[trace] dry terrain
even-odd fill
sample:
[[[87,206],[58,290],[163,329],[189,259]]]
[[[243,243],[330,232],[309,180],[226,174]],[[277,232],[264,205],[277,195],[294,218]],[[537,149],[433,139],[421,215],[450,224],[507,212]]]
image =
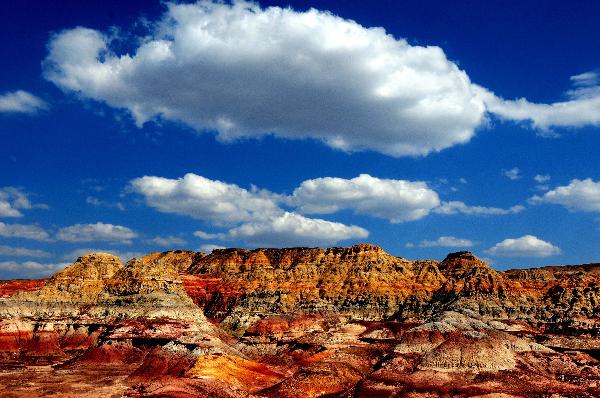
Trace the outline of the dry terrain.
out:
[[[451,253],[444,261],[422,260],[412,261],[390,255],[377,246],[363,244],[345,248],[221,249],[208,254],[188,251],[153,253],[123,265],[117,257],[103,253],[88,254],[49,279],[0,281],[0,396],[5,397],[322,397],[395,397],[418,398],[475,397],[498,398],[521,397],[600,397],[600,264],[535,268],[498,272],[468,252]]]

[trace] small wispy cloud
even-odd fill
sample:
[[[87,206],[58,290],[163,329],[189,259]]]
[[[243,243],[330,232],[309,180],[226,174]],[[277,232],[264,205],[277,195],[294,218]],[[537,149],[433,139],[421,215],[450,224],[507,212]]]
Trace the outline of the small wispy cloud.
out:
[[[18,224],[14,223],[12,224],[0,222],[0,237],[11,238],[19,238],[35,240],[40,241],[50,241],[50,234],[46,230],[39,226],[34,224]]]
[[[69,263],[41,263],[34,261],[16,262],[18,261],[2,261],[0,264],[0,271],[4,271],[9,272],[18,277],[46,277],[52,275],[52,274],[65,268]]]
[[[517,180],[521,178],[521,172],[519,168],[518,167],[514,167],[514,168],[506,170],[502,170],[502,173],[503,175],[511,180]]]
[[[544,175],[538,174],[533,177],[533,179],[537,182],[541,184],[548,182],[551,179],[550,175]]]
[[[0,255],[11,257],[27,257],[46,258],[52,256],[49,252],[37,249],[32,249],[20,247],[16,247],[10,246],[0,245]]]
[[[28,196],[21,188],[13,187],[0,187],[0,217],[14,217],[16,218],[24,216],[21,210],[27,210],[35,208],[41,208],[46,209],[49,207],[45,204],[36,204],[32,203]]]
[[[127,227],[99,222],[94,224],[77,224],[62,228],[57,232],[56,237],[59,240],[70,242],[83,242],[104,241],[114,243],[131,244],[133,239],[139,235],[136,232]]]
[[[413,247],[417,246],[421,248],[441,247],[454,248],[470,248],[476,244],[471,240],[462,238],[458,238],[453,236],[441,236],[434,240],[423,240],[416,245],[414,243],[410,243],[405,246],[409,247]]]
[[[186,245],[187,242],[183,239],[175,236],[157,236],[153,238],[146,240],[146,243],[149,244],[158,246],[163,247],[178,247]]]
[[[502,215],[517,214],[523,211],[525,207],[521,205],[515,205],[508,208],[504,208],[481,206],[472,206],[460,201],[452,201],[448,202],[443,202],[440,206],[433,210],[435,213],[445,215],[461,214],[468,215],[479,215],[483,216],[490,215]]]
[[[122,202],[111,202],[102,200],[94,196],[89,196],[87,197],[86,198],[86,203],[91,205],[97,207],[116,208],[120,210],[125,210],[125,207]]]
[[[40,110],[47,109],[48,106],[46,102],[30,93],[22,90],[8,92],[0,95],[0,113],[34,113]]]

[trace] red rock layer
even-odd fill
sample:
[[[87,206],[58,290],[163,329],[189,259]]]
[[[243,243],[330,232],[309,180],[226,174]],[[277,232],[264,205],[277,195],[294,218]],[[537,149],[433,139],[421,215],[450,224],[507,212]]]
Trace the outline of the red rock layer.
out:
[[[0,298],[5,297],[9,297],[19,292],[27,292],[36,291],[42,288],[48,279],[38,279],[36,280],[16,280],[0,281]]]

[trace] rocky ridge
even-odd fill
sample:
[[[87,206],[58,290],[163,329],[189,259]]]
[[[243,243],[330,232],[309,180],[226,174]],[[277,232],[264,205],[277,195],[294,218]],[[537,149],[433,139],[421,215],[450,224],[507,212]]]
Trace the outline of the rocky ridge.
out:
[[[309,313],[329,312],[347,315],[356,320],[422,320],[444,310],[467,309],[483,316],[538,322],[556,325],[577,318],[593,319],[600,317],[599,287],[600,273],[595,265],[561,268],[548,268],[497,272],[468,252],[453,253],[441,262],[430,260],[411,261],[389,255],[380,248],[372,245],[356,245],[349,248],[315,249],[260,249],[252,250],[232,249],[216,250],[192,263],[184,279],[184,288],[209,318],[221,321],[234,332],[236,328],[243,328],[268,314]]]
[[[209,254],[186,251],[156,252],[124,264],[116,257],[105,253],[89,254],[47,280],[0,282],[0,396],[18,375],[33,381],[41,374],[28,372],[28,364],[49,364],[45,379],[54,377],[70,396],[103,396],[102,392],[132,396],[281,397],[474,397],[495,394],[499,396],[541,397],[549,391],[565,397],[591,397],[600,395],[600,326],[600,264],[505,271],[496,271],[469,252],[452,253],[440,262],[432,260],[409,260],[393,256],[375,245],[363,244],[344,248],[220,249]],[[48,382],[39,382],[38,389],[21,390],[17,396],[40,396]],[[95,383],[99,374],[110,374],[116,384],[100,388]],[[80,395],[75,394],[74,386],[88,385]]]

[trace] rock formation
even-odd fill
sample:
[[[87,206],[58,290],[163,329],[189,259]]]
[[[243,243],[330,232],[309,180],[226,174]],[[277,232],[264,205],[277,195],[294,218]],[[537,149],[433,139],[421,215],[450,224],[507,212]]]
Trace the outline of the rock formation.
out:
[[[153,253],[125,264],[110,254],[93,252],[47,280],[0,282],[0,396],[41,396],[53,391],[65,396],[214,397],[520,397],[600,397],[600,264],[496,271],[469,252],[450,253],[442,262],[394,257],[375,245],[363,244],[345,248],[221,249],[208,254],[185,251]]]

